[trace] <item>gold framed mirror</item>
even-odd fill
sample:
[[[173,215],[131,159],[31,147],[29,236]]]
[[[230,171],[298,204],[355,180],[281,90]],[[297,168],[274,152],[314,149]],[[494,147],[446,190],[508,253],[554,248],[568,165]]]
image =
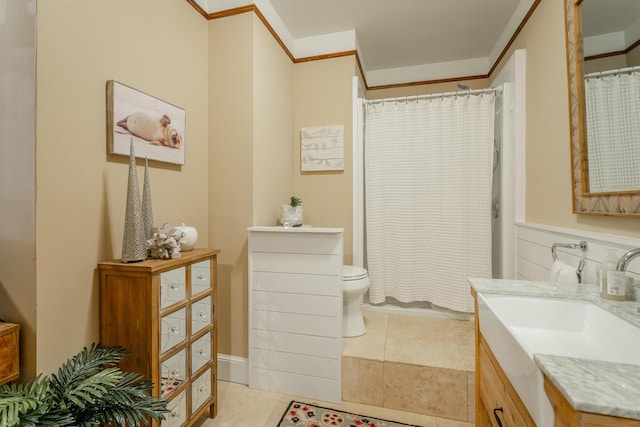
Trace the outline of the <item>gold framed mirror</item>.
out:
[[[573,203],[573,212],[577,214],[624,216],[631,217],[640,216],[640,186],[636,189],[620,191],[615,190],[594,192],[589,192],[589,156],[587,140],[587,131],[585,101],[584,49],[583,38],[582,3],[593,0],[565,0],[565,15],[569,95],[571,142],[571,155]],[[633,166],[640,171],[640,163]]]

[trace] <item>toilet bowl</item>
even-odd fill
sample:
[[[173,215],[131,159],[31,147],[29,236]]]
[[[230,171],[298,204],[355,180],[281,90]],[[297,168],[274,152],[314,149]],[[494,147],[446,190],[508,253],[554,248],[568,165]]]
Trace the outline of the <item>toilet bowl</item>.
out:
[[[363,268],[347,265],[343,265],[343,337],[351,337],[363,335],[367,332],[360,306],[360,297],[369,287],[369,280],[367,270]]]

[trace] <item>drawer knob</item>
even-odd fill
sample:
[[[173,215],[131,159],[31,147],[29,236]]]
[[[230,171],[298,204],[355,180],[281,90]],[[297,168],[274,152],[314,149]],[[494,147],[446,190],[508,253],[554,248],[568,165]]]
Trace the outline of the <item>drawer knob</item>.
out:
[[[174,284],[173,283],[170,287],[171,290],[175,291],[179,290],[180,287],[178,285]]]
[[[178,327],[172,326],[174,327],[170,327],[169,330],[170,332],[175,334],[179,334],[179,330],[180,331]]]
[[[202,349],[200,350],[199,350],[198,354],[202,356],[205,356],[207,354],[206,350]]]
[[[198,316],[202,319],[208,318],[207,317],[207,312],[199,312]]]
[[[179,369],[175,369],[170,372],[171,376],[172,377],[174,378],[179,376],[180,375],[180,371]]]
[[[204,275],[200,274],[195,277],[199,280],[203,280],[207,277]]]
[[[199,387],[198,391],[201,393],[203,393],[208,392],[208,388],[206,386],[203,386]]]
[[[173,418],[177,418],[179,415],[176,411],[172,411],[170,414],[171,417]]]

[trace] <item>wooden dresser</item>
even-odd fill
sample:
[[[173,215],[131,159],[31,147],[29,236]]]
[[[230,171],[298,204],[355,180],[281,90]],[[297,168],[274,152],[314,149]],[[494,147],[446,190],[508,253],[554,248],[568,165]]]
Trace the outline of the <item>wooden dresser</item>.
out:
[[[123,263],[119,260],[99,263],[101,290],[101,344],[105,346],[121,345],[131,352],[122,360],[120,367],[125,371],[136,372],[153,381],[152,395],[168,399],[170,412],[160,425],[154,421],[153,426],[173,427],[190,426],[206,413],[213,419],[217,411],[217,361],[216,284],[217,255],[220,250],[196,249],[182,253],[182,258],[166,260],[148,260],[136,263]]]
[[[19,332],[20,326],[16,324],[0,322],[0,386],[18,378],[19,376]]]

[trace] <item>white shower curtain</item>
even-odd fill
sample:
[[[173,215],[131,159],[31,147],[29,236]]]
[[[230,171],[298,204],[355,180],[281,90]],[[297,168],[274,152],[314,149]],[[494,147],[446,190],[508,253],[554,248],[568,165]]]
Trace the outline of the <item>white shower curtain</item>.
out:
[[[425,301],[460,312],[474,312],[467,277],[491,277],[491,199],[492,153],[494,137],[494,93],[485,94],[390,102],[368,103],[366,109],[365,152],[365,169],[367,265],[370,277],[369,302],[383,303],[388,296],[403,302]]]
[[[587,125],[587,137],[589,192],[637,190],[640,186],[640,170],[637,166],[640,162],[640,114],[640,71],[629,74],[610,75],[585,79],[585,90]]]

